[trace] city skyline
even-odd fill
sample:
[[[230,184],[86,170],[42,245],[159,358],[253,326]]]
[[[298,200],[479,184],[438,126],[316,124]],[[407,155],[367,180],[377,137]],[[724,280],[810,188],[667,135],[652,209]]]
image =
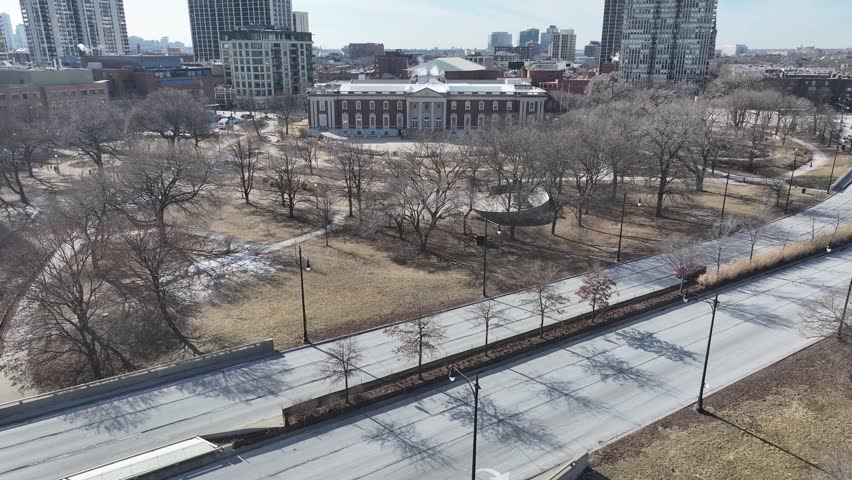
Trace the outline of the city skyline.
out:
[[[374,0],[366,4],[355,4],[341,0],[293,0],[293,10],[309,12],[316,45],[326,48],[340,48],[350,42],[382,42],[389,48],[484,48],[489,34],[494,31],[507,31],[516,39],[520,31],[530,28],[544,29],[552,23],[562,29],[573,28],[578,36],[577,45],[584,45],[593,40],[600,40],[604,0],[575,1],[560,11],[554,11],[545,0],[531,0],[522,8],[506,0],[472,0],[460,6],[451,0],[409,0],[403,3],[392,0]],[[852,30],[839,27],[852,21],[852,12],[844,8],[844,0],[818,0],[806,3],[788,0],[719,0],[719,34],[717,46],[736,43],[745,44],[752,48],[793,48],[800,45],[813,45],[826,48],[852,47]],[[191,37],[187,3],[182,1],[176,6],[174,0],[124,0],[129,35],[152,39],[168,36],[172,40],[191,44]],[[14,24],[22,23],[19,0],[0,0],[0,12],[9,13]],[[401,18],[416,18],[418,22],[392,21]],[[381,23],[382,28],[362,28],[367,25]],[[771,13],[772,23],[765,21]],[[429,25],[441,25],[437,30]],[[336,21],[335,16],[346,21]]]

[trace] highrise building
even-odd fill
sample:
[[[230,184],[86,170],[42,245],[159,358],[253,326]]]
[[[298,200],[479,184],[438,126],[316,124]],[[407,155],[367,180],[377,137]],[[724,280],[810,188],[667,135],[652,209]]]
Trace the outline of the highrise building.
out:
[[[297,32],[310,32],[309,25],[309,18],[307,12],[293,12],[293,30]]]
[[[706,76],[709,61],[715,53],[717,0],[627,0],[624,9],[624,22],[620,58],[621,62],[620,71],[628,83],[703,82]]]
[[[15,28],[15,42],[17,48],[27,48],[28,44],[25,25],[21,24],[17,24]]]
[[[129,48],[123,0],[21,0],[23,18],[27,33],[28,45],[34,62],[43,65],[58,63],[74,62],[79,58],[80,52],[78,45],[83,45],[90,53],[123,55],[129,53]]]
[[[599,59],[600,52],[601,48],[601,43],[597,41],[592,41],[584,47],[584,56],[589,58],[593,58],[597,60]]]
[[[262,105],[269,105],[275,96],[303,93],[305,86],[313,83],[313,50],[312,35],[307,32],[297,32],[280,30],[246,29],[230,32],[223,32],[221,38],[222,60],[226,85],[232,89],[232,94],[238,100],[250,99]],[[252,73],[250,63],[254,59],[266,59],[268,67],[265,71]]]
[[[293,17],[291,0],[189,0],[189,14],[194,56],[197,61],[205,61],[220,59],[220,35],[224,32],[250,28],[267,28],[292,30]]]
[[[495,47],[512,47],[512,35],[507,32],[494,32],[490,34],[488,44],[488,50],[492,52]]]
[[[519,42],[518,46],[526,46],[529,42],[533,42],[539,45],[540,39],[540,30],[536,28],[532,28],[520,32],[519,37]]]
[[[560,61],[567,61],[574,62],[576,58],[576,36],[573,29],[567,29],[553,35],[553,40],[550,46],[549,54],[553,58]]]
[[[15,39],[15,33],[13,29],[10,16],[6,13],[0,13],[0,34],[3,38],[6,50],[14,50],[18,48]]]
[[[624,7],[627,0],[605,0],[600,53],[600,63],[613,63],[613,58],[621,51],[622,32],[624,21]]]
[[[554,25],[550,25],[545,32],[540,34],[540,44],[542,48],[546,51],[552,43],[553,39],[553,36],[559,32],[558,28]]]

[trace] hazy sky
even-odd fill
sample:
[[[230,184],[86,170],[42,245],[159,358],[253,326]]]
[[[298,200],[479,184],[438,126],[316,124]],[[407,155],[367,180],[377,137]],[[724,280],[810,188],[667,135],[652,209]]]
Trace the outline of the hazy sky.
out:
[[[463,47],[468,48],[485,47],[490,31],[509,31],[516,43],[519,30],[534,27],[544,30],[550,23],[562,28],[574,28],[578,36],[578,48],[600,37],[604,0],[294,0],[294,10],[309,12],[311,29],[316,43],[325,48],[338,48],[350,42],[382,42],[389,48]],[[852,47],[852,10],[849,6],[850,0],[719,0],[719,44],[744,43],[753,48],[791,48],[801,45],[814,45],[822,47]],[[191,43],[186,0],[124,0],[129,33],[153,40],[168,35],[171,39]],[[0,11],[11,13],[14,23],[21,22],[19,0],[0,0]]]

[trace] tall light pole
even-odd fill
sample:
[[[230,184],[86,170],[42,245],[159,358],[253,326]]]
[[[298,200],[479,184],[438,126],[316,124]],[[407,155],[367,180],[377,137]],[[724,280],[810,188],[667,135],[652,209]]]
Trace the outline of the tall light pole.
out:
[[[450,382],[455,382],[456,376],[452,373],[454,372],[464,378],[474,394],[474,415],[473,438],[472,466],[471,471],[471,479],[475,480],[476,472],[477,437],[478,421],[478,401],[480,388],[479,381],[479,374],[477,374],[473,382],[457,368],[452,367],[449,376]]]
[[[486,289],[487,281],[487,264],[488,242],[488,224],[492,222],[483,216],[484,224],[485,222],[484,233],[484,237],[483,264],[483,268],[482,293],[483,297],[487,297]],[[501,236],[502,232],[500,225],[495,223],[497,226],[497,234]]]
[[[626,207],[627,197],[627,193],[625,190],[623,200],[623,205],[621,215],[621,220],[620,225],[618,245],[617,254],[617,262],[621,262],[622,244],[623,234],[623,230],[625,218]],[[640,207],[642,206],[641,200],[637,205]]]
[[[716,312],[719,304],[718,292],[712,302],[706,301],[711,305],[712,309],[710,328],[704,360],[701,382],[697,402],[695,406],[695,411],[702,414],[706,412],[703,407],[704,394],[706,383],[706,378],[712,339],[714,328]],[[684,302],[688,301],[686,296],[684,298]]]
[[[840,143],[838,142],[836,146],[836,152],[834,158],[832,167],[829,180],[826,191],[826,194],[830,194],[831,190],[831,186],[833,181],[834,172],[835,172],[836,163],[840,149]]]
[[[303,269],[303,257],[300,244],[298,247],[299,261],[300,284],[301,290],[301,300],[303,323],[303,343],[307,344],[310,343],[307,330],[307,318],[306,313],[305,292],[303,270],[307,270],[309,273],[311,269],[310,260],[305,257],[306,263]]]
[[[852,294],[852,280],[850,280],[850,284],[848,289],[846,298],[842,312],[839,324],[838,333],[838,339],[842,341],[842,334],[846,317],[847,312],[847,308],[850,300],[850,294]]]
[[[794,156],[794,161],[793,168],[791,172],[791,176],[788,188],[787,198],[786,200],[784,212],[785,216],[788,212],[791,192],[794,179],[794,174],[797,166],[797,162],[799,154],[799,150],[797,147]]]
[[[723,203],[720,216],[720,223],[724,220],[724,216],[726,207],[727,194],[730,180],[730,173],[727,173],[726,178],[726,182],[723,197]]]

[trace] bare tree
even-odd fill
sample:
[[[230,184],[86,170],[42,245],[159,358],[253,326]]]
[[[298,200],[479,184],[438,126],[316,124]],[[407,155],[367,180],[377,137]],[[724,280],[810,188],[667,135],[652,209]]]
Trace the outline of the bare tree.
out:
[[[833,294],[827,294],[807,302],[805,311],[800,314],[803,322],[803,329],[808,334],[815,337],[825,337],[836,336],[840,341],[850,335],[850,328],[846,320],[846,297]]]
[[[578,289],[577,294],[580,300],[589,303],[592,309],[592,319],[594,319],[597,309],[608,307],[611,298],[615,290],[616,282],[604,274],[600,266],[596,266],[583,276],[582,286]]]
[[[347,197],[350,217],[354,216],[353,205],[357,207],[359,218],[363,218],[365,200],[368,192],[373,185],[376,174],[376,154],[360,146],[340,143],[331,149],[335,166],[343,178],[345,192]]]
[[[704,182],[708,168],[715,165],[715,161],[717,157],[720,144],[719,122],[717,117],[718,105],[711,101],[704,101],[697,104],[693,107],[696,122],[690,140],[687,151],[687,167],[691,172],[695,180],[695,189],[699,192],[704,191]]]
[[[15,331],[5,337],[5,361],[0,363],[0,369],[18,385],[42,388],[60,388],[107,377],[136,369],[131,352],[138,341],[133,322],[122,315],[120,300],[103,276],[91,271],[92,249],[83,232],[90,227],[90,217],[75,210],[59,207],[57,216],[50,218],[43,230],[30,237],[37,246],[35,254],[20,260],[31,264],[36,274],[25,296],[26,308],[21,309]]]
[[[132,111],[129,118],[129,127],[131,131],[141,135],[149,132],[157,135],[168,142],[172,146],[184,139],[195,139],[197,144],[199,136],[203,133],[199,127],[205,125],[209,131],[210,115],[199,102],[188,93],[184,91],[172,89],[159,89],[149,95],[137,105]]]
[[[414,144],[413,149],[399,158],[393,158],[388,161],[392,184],[396,189],[395,194],[400,203],[407,222],[418,236],[420,251],[427,251],[429,235],[437,228],[439,222],[449,214],[455,204],[460,183],[467,172],[466,163],[467,156],[459,154],[457,147],[436,139],[423,139]]]
[[[617,174],[612,168],[618,161],[622,154],[623,145],[620,139],[614,135],[614,125],[608,111],[604,109],[596,109],[588,114],[572,129],[575,133],[572,141],[577,145],[569,154],[572,158],[569,164],[569,173],[573,177],[576,190],[576,195],[572,201],[579,226],[583,226],[582,220],[584,212],[588,212],[589,208],[600,185],[611,174],[614,178]]]
[[[558,270],[554,265],[538,262],[523,279],[523,284],[527,285],[531,296],[533,297],[533,306],[535,313],[540,316],[540,323],[539,334],[540,338],[544,338],[544,330],[545,316],[553,312],[558,312],[561,307],[569,303],[568,298],[559,294],[554,284],[558,277]]]
[[[754,214],[738,218],[737,222],[748,235],[750,244],[750,252],[749,261],[753,259],[754,252],[756,245],[763,233],[765,229],[767,221],[770,217],[770,206],[764,203]]]
[[[362,350],[355,337],[348,337],[334,343],[329,347],[328,356],[322,363],[319,370],[332,382],[336,382],[343,381],[346,401],[349,402],[349,381],[356,373],[359,365],[363,360]]]
[[[385,330],[386,334],[399,340],[401,344],[393,350],[398,354],[411,358],[418,358],[418,376],[422,379],[422,365],[424,357],[431,357],[439,350],[441,342],[446,339],[446,328],[438,322],[434,316],[428,314],[422,295],[418,292],[411,307],[412,319],[408,321],[391,326]]]
[[[127,134],[124,129],[126,113],[112,103],[98,104],[84,103],[74,110],[70,116],[63,121],[62,136],[65,144],[78,150],[95,164],[101,175],[104,169],[104,162],[109,158],[119,159],[122,153],[121,148]]]
[[[289,127],[295,115],[304,110],[307,100],[304,95],[296,94],[285,94],[274,97],[271,106],[271,110],[278,115],[278,118],[284,121],[285,127],[284,134],[289,136]]]
[[[684,154],[695,125],[694,118],[685,99],[681,99],[670,92],[652,92],[648,93],[643,105],[644,118],[642,124],[642,136],[647,149],[650,172],[658,182],[655,214],[658,218],[662,216],[665,198],[671,195],[674,180],[681,178],[685,171]]]
[[[279,154],[271,158],[268,163],[267,176],[267,183],[279,198],[281,205],[288,209],[288,217],[295,218],[294,213],[297,202],[297,197],[302,187],[302,170],[298,165],[298,161],[292,146],[284,145],[279,150]]]
[[[318,157],[321,147],[319,142],[314,139],[306,137],[298,137],[293,140],[292,144],[296,153],[305,163],[308,167],[310,176],[314,174],[314,164],[318,164]]]
[[[260,158],[262,154],[262,150],[257,139],[251,136],[243,138],[239,138],[229,146],[231,152],[230,163],[238,175],[241,193],[247,206],[251,204],[250,196],[254,188],[254,179],[256,174],[260,168]]]
[[[489,345],[489,336],[491,328],[502,326],[504,321],[504,318],[495,303],[491,299],[487,299],[477,304],[474,308],[475,321],[484,326],[485,330],[485,337],[484,350],[487,357],[489,353],[488,347]]]
[[[698,249],[696,243],[687,237],[677,237],[669,237],[664,243],[662,249],[662,257],[673,269],[675,274],[679,275],[681,279],[680,288],[680,292],[683,292],[688,267],[696,263],[698,258]]]
[[[120,234],[122,245],[117,251],[116,257],[125,260],[115,267],[115,272],[119,275],[114,284],[121,284],[129,296],[136,298],[144,310],[160,320],[179,344],[195,355],[203,354],[188,333],[190,320],[194,311],[193,302],[186,294],[188,281],[194,276],[192,258],[187,254],[188,248],[182,244],[186,239],[175,229],[170,227],[165,232],[149,229],[128,229]]]
[[[715,222],[711,229],[711,232],[716,256],[717,270],[715,271],[720,272],[722,257],[725,249],[732,239],[731,237],[739,228],[738,219],[734,217],[730,217],[723,220]]]
[[[465,205],[464,204],[465,211],[463,215],[463,233],[466,237],[468,233],[467,229],[470,215],[473,211],[479,196],[481,185],[483,180],[480,176],[481,171],[485,163],[484,159],[476,152],[466,152],[462,154],[468,155],[467,164],[468,170],[465,179],[463,190]]]
[[[329,234],[332,227],[334,210],[334,197],[335,193],[333,189],[327,185],[317,184],[315,193],[316,207],[318,215],[323,225],[325,242],[325,246],[329,247]]]
[[[165,238],[166,222],[166,212],[171,209],[187,214],[196,214],[212,201],[214,182],[214,169],[212,160],[195,152],[187,152],[180,148],[161,149],[156,148],[149,152],[133,152],[130,159],[112,179],[116,207],[126,214],[137,227],[155,226]]]

